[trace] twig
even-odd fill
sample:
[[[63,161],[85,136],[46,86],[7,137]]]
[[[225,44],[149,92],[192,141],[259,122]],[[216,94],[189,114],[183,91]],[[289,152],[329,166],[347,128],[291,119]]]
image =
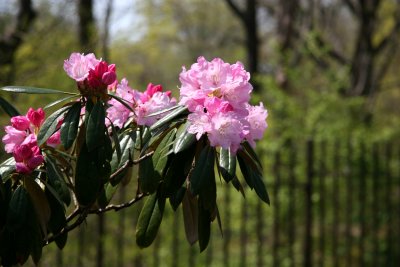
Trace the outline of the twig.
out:
[[[146,194],[141,193],[134,198],[132,199],[128,202],[121,204],[116,204],[118,205],[112,204],[111,204],[103,208],[92,210],[91,210],[87,213],[92,214],[99,214],[107,212],[112,210],[117,211],[131,206],[139,201],[144,197],[148,195]]]

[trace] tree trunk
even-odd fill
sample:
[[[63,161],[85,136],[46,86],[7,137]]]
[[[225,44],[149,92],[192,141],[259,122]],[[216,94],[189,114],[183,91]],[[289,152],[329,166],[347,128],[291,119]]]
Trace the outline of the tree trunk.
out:
[[[93,0],[78,0],[78,8],[79,22],[78,26],[79,36],[79,40],[81,48],[83,53],[89,53],[94,51],[96,46],[96,29],[93,14]]]

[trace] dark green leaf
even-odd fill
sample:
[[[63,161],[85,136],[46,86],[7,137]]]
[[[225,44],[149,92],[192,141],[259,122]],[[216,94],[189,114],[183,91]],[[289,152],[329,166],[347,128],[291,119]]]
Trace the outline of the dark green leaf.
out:
[[[37,142],[39,146],[46,142],[48,138],[52,135],[53,135],[56,130],[58,122],[58,118],[64,114],[70,107],[66,106],[67,107],[63,107],[55,112],[46,119],[41,127],[39,132],[37,136]]]
[[[185,194],[186,194],[187,189],[184,187],[180,187],[175,193],[170,195],[169,198],[170,203],[174,211],[176,211],[179,206],[182,202]]]
[[[262,164],[256,153],[251,145],[246,141],[247,142],[242,143],[242,146],[252,159],[257,163],[260,170],[262,170]]]
[[[233,153],[231,153],[230,149],[225,149],[221,148],[220,153],[219,164],[221,172],[222,175],[226,182],[230,181],[235,177],[236,173],[236,155],[233,155]]]
[[[126,108],[134,113],[135,113],[135,110],[132,108],[133,104],[128,102],[124,99],[120,97],[113,94],[109,94],[107,95],[113,98],[120,103],[126,107]]]
[[[202,150],[195,164],[194,168],[190,177],[190,189],[193,195],[197,195],[204,189],[207,184],[208,180],[214,177],[214,169],[215,153],[214,149],[207,144]]]
[[[46,166],[46,170],[48,181],[47,181],[49,185],[51,188],[47,188],[50,190],[55,192],[53,192],[54,197],[62,201],[67,206],[69,206],[71,199],[70,192],[66,183],[64,179],[64,177],[61,171],[57,165],[55,159],[54,159],[48,155],[47,154],[45,158]]]
[[[66,150],[70,148],[72,145],[77,136],[81,109],[81,104],[80,102],[76,102],[76,103],[72,105],[68,112],[66,113],[63,124],[61,126],[61,132],[60,130],[61,137],[61,141],[63,145]]]
[[[102,146],[104,138],[105,132],[105,107],[101,101],[97,101],[94,105],[93,108],[90,112],[87,123],[86,128],[86,140],[87,146],[89,151],[91,151],[97,147]]]
[[[20,113],[12,104],[7,101],[2,97],[0,95],[0,106],[8,115],[8,116],[12,117],[20,115]]]
[[[77,94],[73,93],[62,91],[52,89],[40,88],[33,87],[19,86],[8,86],[0,88],[0,90],[10,92],[17,93],[36,94],[62,94],[75,95]]]
[[[197,141],[195,135],[188,132],[187,131],[187,130],[189,123],[187,123],[185,124],[180,126],[180,127],[177,134],[177,138],[175,139],[174,148],[173,147],[175,155],[176,154],[188,148]]]
[[[268,204],[270,204],[270,202],[268,194],[266,188],[262,179],[262,175],[257,169],[253,169],[250,164],[249,164],[244,160],[240,154],[239,153],[237,158],[239,163],[239,165],[241,170],[244,178],[245,178],[246,182],[252,190],[254,188],[259,198]]]
[[[144,205],[139,216],[136,228],[136,242],[138,246],[143,248],[151,245],[155,238],[157,234],[160,225],[162,221],[165,204],[165,198],[159,198],[157,193],[153,193],[155,194],[149,196]]]
[[[79,203],[84,206],[88,206],[94,202],[100,189],[102,185],[102,181],[100,171],[102,163],[98,161],[98,151],[96,150],[89,152],[85,143],[81,150],[77,160],[75,178],[75,192]]]
[[[202,201],[203,200],[199,199],[198,212],[198,234],[199,242],[200,252],[204,251],[207,247],[209,242],[211,230],[211,212],[202,205]]]
[[[152,132],[165,125],[171,122],[172,121],[185,113],[189,112],[188,111],[186,106],[179,106],[179,107],[175,109],[170,113],[155,123],[150,127],[150,131]]]
[[[110,120],[110,123],[112,131],[112,137],[114,144],[115,149],[115,153],[119,162],[121,161],[122,153],[121,147],[120,144],[118,137],[118,134],[116,129],[113,123]]]
[[[186,237],[189,243],[192,245],[198,240],[198,221],[199,223],[198,215],[198,199],[191,194],[190,191],[186,191],[186,193],[183,198],[182,205],[184,224]]]

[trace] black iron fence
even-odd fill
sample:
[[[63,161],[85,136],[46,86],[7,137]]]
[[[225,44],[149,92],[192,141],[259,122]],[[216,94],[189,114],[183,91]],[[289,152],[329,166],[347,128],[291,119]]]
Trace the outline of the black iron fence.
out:
[[[185,238],[181,211],[173,213],[172,209],[166,209],[166,214],[156,241],[150,248],[141,250],[135,245],[134,234],[138,208],[134,207],[118,213],[107,213],[104,218],[93,217],[78,230],[70,235],[68,244],[61,253],[52,245],[45,249],[41,266],[241,266],[335,266],[400,266],[400,144],[396,142],[380,143],[372,143],[361,141],[310,141],[302,142],[288,141],[279,150],[265,149],[259,151],[265,164],[265,179],[271,199],[271,206],[267,206],[257,199],[254,193],[246,189],[246,200],[233,187],[220,183],[218,190],[218,200],[223,230],[220,234],[217,223],[213,224],[210,247],[200,255],[197,246],[190,247]],[[126,200],[133,196],[135,189],[128,186],[116,195],[115,202]]]

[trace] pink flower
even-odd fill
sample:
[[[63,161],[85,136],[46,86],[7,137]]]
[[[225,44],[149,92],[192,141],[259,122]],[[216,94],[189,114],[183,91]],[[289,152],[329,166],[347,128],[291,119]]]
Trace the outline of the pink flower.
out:
[[[191,123],[189,127],[188,128],[188,132],[196,135],[196,139],[199,140],[203,134],[205,134],[211,131],[211,120],[210,116],[206,113],[199,107],[196,111],[188,115],[188,119]]]
[[[20,145],[24,140],[26,137],[26,132],[24,131],[17,130],[17,129],[11,126],[5,126],[5,130],[6,134],[2,139],[2,141],[5,145],[5,151],[8,153],[13,153],[14,148],[16,145]]]
[[[208,137],[211,146],[220,146],[225,149],[230,148],[234,154],[239,147],[245,135],[246,131],[243,126],[243,125],[233,112],[230,112],[225,114],[219,113],[212,117],[211,124],[211,129],[208,135]]]
[[[260,103],[259,106],[250,106],[249,104],[248,108],[249,114],[246,119],[248,121],[249,127],[249,132],[246,137],[250,144],[254,146],[255,144],[254,140],[258,140],[262,139],[264,133],[268,126],[266,121],[268,114],[267,110],[264,107],[262,103]]]
[[[111,106],[107,110],[107,114],[108,120],[106,120],[106,123],[109,123],[109,120],[117,127],[122,128],[128,119],[133,116],[133,112],[126,107],[118,101],[114,99],[112,99],[107,103]],[[133,108],[137,100],[140,99],[140,93],[133,89],[128,86],[128,80],[124,78],[118,86],[117,84],[116,95],[120,97],[130,104],[132,108]]]
[[[40,127],[44,121],[45,117],[45,114],[42,108],[37,109],[36,112],[33,108],[29,108],[28,112],[26,116],[32,124],[36,127]]]
[[[11,118],[12,127],[13,127],[18,130],[23,131],[27,130],[29,128],[30,124],[30,120],[25,116],[16,116]]]
[[[94,67],[98,64],[99,60],[98,61],[93,53],[91,53],[86,55],[77,53],[72,53],[69,59],[64,61],[64,69],[65,71],[70,77],[78,82],[82,82],[83,81],[87,78],[89,74],[89,70],[94,69]]]
[[[135,109],[136,116],[137,116],[136,120],[138,125],[143,125],[150,126],[162,117],[166,115],[166,113],[161,114],[154,116],[152,114],[174,106],[176,105],[176,101],[174,98],[170,98],[170,92],[163,92],[157,91],[151,95],[151,97],[147,101],[143,103],[140,101]]]

